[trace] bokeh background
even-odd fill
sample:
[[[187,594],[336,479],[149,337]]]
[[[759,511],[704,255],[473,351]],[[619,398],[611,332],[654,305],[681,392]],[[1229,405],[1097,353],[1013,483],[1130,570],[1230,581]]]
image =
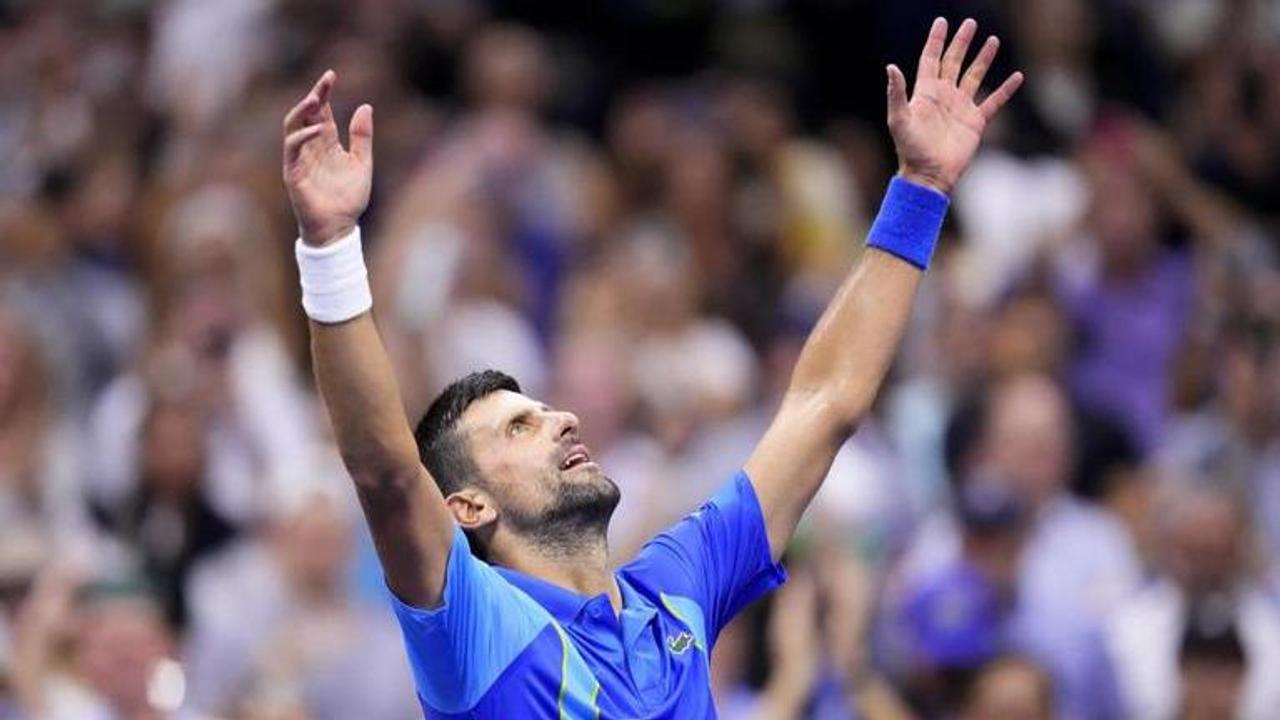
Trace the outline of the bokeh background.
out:
[[[885,63],[911,69],[932,17],[974,18],[1005,41],[993,79],[1020,67],[1029,78],[963,179],[905,346],[872,416],[844,448],[788,557],[793,582],[727,630],[715,655],[715,692],[724,718],[1062,718],[1280,717],[1280,245],[1280,3],[1273,0],[778,0],[561,2],[452,0],[3,0],[0,12],[0,718],[396,719],[420,713],[373,553],[314,391],[291,251],[295,230],[279,174],[280,119],[325,68],[336,68],[340,125],[361,101],[376,106],[376,185],[364,228],[379,317],[412,418],[451,377],[488,365],[514,373],[532,393],[581,416],[585,438],[624,493],[610,539],[620,561],[657,529],[694,507],[739,466],[762,431],[807,331],[853,261],[895,163],[884,125]]]

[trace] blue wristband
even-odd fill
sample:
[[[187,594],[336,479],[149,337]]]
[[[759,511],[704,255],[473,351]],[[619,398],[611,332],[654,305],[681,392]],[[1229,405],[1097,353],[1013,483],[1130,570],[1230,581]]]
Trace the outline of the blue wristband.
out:
[[[891,181],[877,216],[868,235],[867,245],[885,251],[924,270],[928,268],[949,204],[949,198],[940,192],[895,176]]]

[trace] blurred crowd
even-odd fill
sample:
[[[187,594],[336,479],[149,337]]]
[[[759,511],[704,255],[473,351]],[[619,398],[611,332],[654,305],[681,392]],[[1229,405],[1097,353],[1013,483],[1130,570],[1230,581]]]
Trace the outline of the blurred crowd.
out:
[[[1028,83],[995,126],[960,186],[907,341],[873,415],[842,450],[787,559],[792,581],[722,634],[712,668],[724,718],[1280,718],[1280,176],[1280,3],[1273,0],[772,0],[577,2],[446,0],[0,0],[0,656],[0,719],[415,718],[420,711],[373,553],[314,391],[291,251],[296,231],[279,177],[280,120],[325,67],[336,69],[339,125],[361,101],[375,106],[375,192],[364,226],[378,317],[412,419],[451,378],[484,366],[511,372],[532,394],[580,415],[584,438],[624,493],[610,539],[619,561],[729,478],[761,434],[807,332],[852,263],[895,163],[883,123],[886,62],[912,68],[932,16],[973,17],[1005,41],[994,78],[1020,67]]]

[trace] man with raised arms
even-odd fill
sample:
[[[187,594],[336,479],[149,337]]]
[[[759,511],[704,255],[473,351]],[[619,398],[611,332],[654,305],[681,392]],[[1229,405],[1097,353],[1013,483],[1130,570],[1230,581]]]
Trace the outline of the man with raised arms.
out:
[[[646,544],[633,560],[612,571],[605,532],[619,492],[580,441],[577,417],[522,394],[515,379],[493,371],[472,374],[452,384],[435,400],[414,430],[406,420],[388,359],[375,329],[357,222],[369,201],[372,173],[373,109],[362,104],[349,121],[349,151],[342,146],[329,100],[337,76],[328,71],[284,120],[284,177],[300,231],[296,252],[312,343],[315,374],[342,456],[358,491],[402,628],[421,704],[431,717],[526,718],[714,718],[708,659],[719,632],[739,610],[786,579],[778,560],[840,447],[869,410],[903,333],[948,205],[948,195],[978,147],[984,128],[1022,83],[1017,72],[979,103],[976,97],[999,43],[988,37],[966,69],[963,64],[977,25],[966,19],[947,45],[947,23],[939,17],[930,30],[910,97],[902,71],[888,65],[888,122],[900,163],[859,260],[808,338],[776,416],[743,467],[704,506]]]

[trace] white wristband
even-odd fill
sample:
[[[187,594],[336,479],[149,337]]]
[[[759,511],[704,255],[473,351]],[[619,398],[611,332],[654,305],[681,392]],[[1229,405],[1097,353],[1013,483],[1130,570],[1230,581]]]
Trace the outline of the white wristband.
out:
[[[294,245],[302,292],[302,305],[308,317],[318,322],[331,324],[344,322],[370,310],[372,306],[372,298],[363,257],[360,228],[356,227],[341,239],[322,247],[314,247],[306,244],[299,238]]]

